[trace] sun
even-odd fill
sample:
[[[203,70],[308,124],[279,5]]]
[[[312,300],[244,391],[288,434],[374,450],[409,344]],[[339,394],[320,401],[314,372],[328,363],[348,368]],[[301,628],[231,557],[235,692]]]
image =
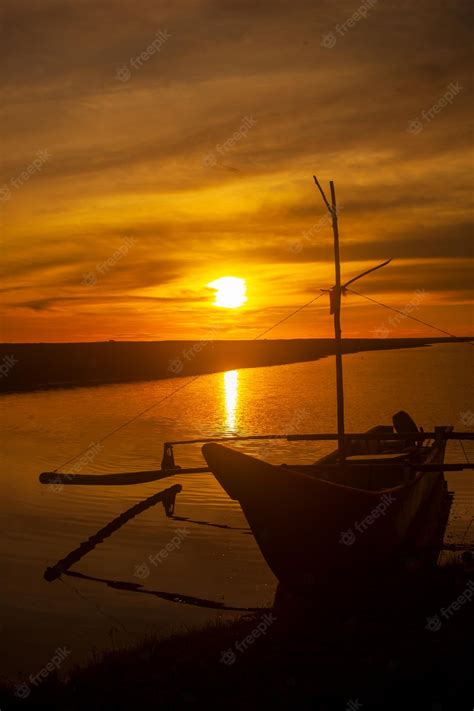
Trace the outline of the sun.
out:
[[[244,279],[230,276],[226,277],[222,277],[206,285],[216,291],[214,305],[227,308],[237,308],[241,306],[247,301],[246,290],[246,283]]]

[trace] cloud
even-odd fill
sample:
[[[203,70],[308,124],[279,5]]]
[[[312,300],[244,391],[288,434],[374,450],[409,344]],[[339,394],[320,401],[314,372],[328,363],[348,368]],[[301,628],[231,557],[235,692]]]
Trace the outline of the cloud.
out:
[[[469,121],[471,94],[469,29],[474,7],[466,0],[410,3],[398,0],[378,2],[346,32],[339,29],[360,5],[352,0],[298,0],[290,9],[284,0],[183,0],[179,2],[80,0],[68,5],[58,0],[5,0],[3,53],[9,65],[0,82],[6,98],[1,132],[9,148],[2,160],[0,186],[10,186],[11,198],[2,202],[5,247],[6,311],[15,310],[9,321],[24,341],[34,332],[70,335],[68,315],[86,311],[80,333],[103,334],[111,305],[115,304],[113,333],[165,333],[189,338],[209,316],[202,288],[212,277],[234,272],[248,276],[260,313],[274,305],[267,286],[277,284],[283,310],[307,299],[312,274],[325,281],[332,256],[330,225],[303,237],[325,214],[311,180],[314,171],[324,181],[335,179],[341,211],[342,256],[350,267],[390,256],[405,262],[416,260],[429,287],[453,303],[466,301],[466,273],[455,260],[471,255],[472,159]],[[126,234],[137,237],[137,247],[101,277],[93,296],[84,297],[82,276],[110,257]],[[28,167],[39,149],[49,149],[52,159],[17,190],[10,182]],[[161,48],[135,69],[129,60],[147,49],[160,29],[171,34]],[[247,133],[221,152],[247,115],[256,120]],[[450,103],[434,110],[453,82],[461,87]],[[332,32],[337,41],[331,49],[323,46],[320,39]],[[166,307],[166,320],[150,308],[151,302]],[[117,69],[126,65],[130,75],[125,82],[117,78]],[[397,282],[384,273],[384,283],[397,294]],[[304,239],[303,249],[291,252],[291,241]],[[464,325],[471,323],[467,307],[463,312]],[[56,320],[49,325],[44,319],[53,312]],[[225,327],[236,328],[216,312]],[[136,326],[129,315],[137,309]],[[299,282],[287,284],[296,273]]]

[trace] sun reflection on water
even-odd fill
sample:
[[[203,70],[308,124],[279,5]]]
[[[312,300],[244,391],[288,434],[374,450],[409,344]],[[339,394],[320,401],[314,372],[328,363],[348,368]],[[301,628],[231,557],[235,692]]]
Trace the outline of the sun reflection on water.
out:
[[[236,414],[238,399],[238,370],[233,370],[224,373],[224,389],[225,399],[226,421],[226,427],[231,430],[234,430],[236,421]]]

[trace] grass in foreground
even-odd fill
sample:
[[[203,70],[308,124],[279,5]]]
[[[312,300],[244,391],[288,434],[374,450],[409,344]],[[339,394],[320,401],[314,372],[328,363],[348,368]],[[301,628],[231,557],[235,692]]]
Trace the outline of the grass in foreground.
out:
[[[419,711],[472,711],[471,675],[474,664],[472,637],[474,617],[474,570],[472,564],[464,564],[387,581],[360,596],[359,580],[348,580],[346,589],[338,591],[330,604],[315,606],[294,600],[273,612],[247,616],[231,623],[214,624],[202,629],[162,639],[152,636],[133,648],[106,652],[86,666],[76,668],[66,680],[48,678],[25,699],[16,698],[13,685],[4,683],[0,690],[0,709],[27,706],[55,709],[118,709],[153,708],[178,709],[199,706],[229,709],[262,709],[266,707],[331,710],[336,709],[390,709],[413,708]]]

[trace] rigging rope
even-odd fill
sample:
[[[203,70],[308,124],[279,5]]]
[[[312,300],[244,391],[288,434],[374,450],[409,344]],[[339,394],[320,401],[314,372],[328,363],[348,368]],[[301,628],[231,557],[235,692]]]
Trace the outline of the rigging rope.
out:
[[[53,470],[56,473],[65,466],[79,458],[83,454],[89,451],[94,446],[103,442],[133,422],[165,401],[184,388],[191,384],[201,376],[197,375],[177,388],[157,402],[141,411],[137,414],[111,431],[96,442],[81,451],[69,459]]]
[[[464,454],[467,463],[470,463],[470,461],[465,449],[464,445],[462,440],[458,440],[460,444]]]
[[[453,338],[459,338],[456,335],[446,331],[434,325],[422,320],[403,311],[387,305],[373,298],[352,289],[347,288],[347,291],[354,294],[366,299],[378,305],[387,309],[395,312],[407,318],[409,318]],[[467,341],[470,345],[474,345],[471,341]]]
[[[323,292],[308,302],[303,305],[299,307],[294,311],[283,318],[272,326],[268,328],[253,339],[251,340],[257,340],[267,333],[269,332],[287,320],[312,304],[324,295],[324,292]]]
[[[472,517],[469,523],[465,532],[462,540],[461,543],[464,543],[464,541],[469,530],[471,526],[474,521],[474,517]]]

